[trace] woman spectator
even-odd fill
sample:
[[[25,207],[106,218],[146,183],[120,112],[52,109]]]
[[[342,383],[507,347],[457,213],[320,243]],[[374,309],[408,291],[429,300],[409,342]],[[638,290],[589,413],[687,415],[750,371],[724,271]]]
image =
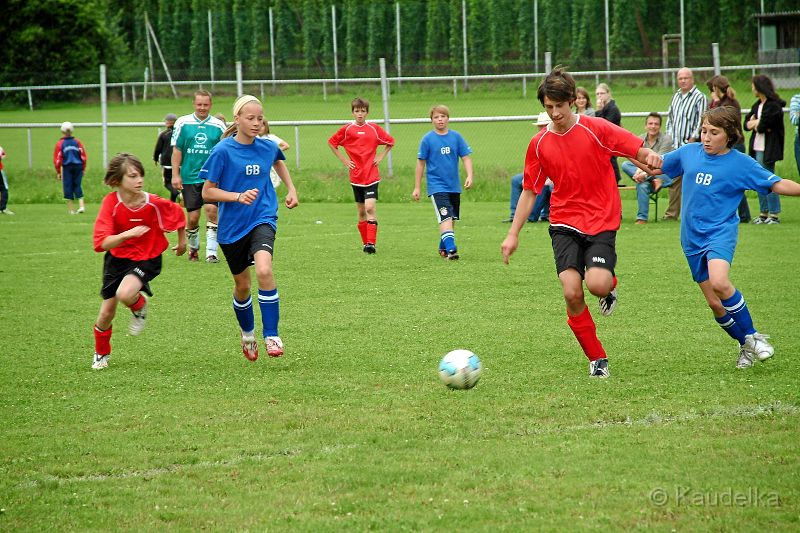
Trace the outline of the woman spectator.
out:
[[[749,154],[768,170],[774,173],[776,162],[783,159],[784,140],[785,134],[782,108],[787,104],[776,92],[772,81],[768,76],[762,74],[753,76],[751,87],[754,95],[758,98],[744,120],[744,129],[752,132],[749,144]],[[774,193],[764,194],[758,193],[760,212],[759,216],[753,219],[754,224],[778,224],[781,209],[779,195]]]
[[[608,85],[604,83],[600,83],[596,89],[596,100],[597,110],[595,116],[609,121],[621,127],[621,113],[612,97],[610,89]],[[614,171],[617,184],[621,186],[620,181],[621,177],[616,157],[611,157],[611,164]]]
[[[590,96],[587,90],[582,87],[577,87],[576,91],[575,110],[576,114],[581,114],[589,116],[595,116],[595,110],[592,108]]]
[[[737,116],[741,117],[741,106],[736,97],[736,92],[730,85],[727,77],[720,75],[715,75],[705,83],[710,91],[710,98],[709,109],[725,106],[733,107],[736,110]],[[738,214],[740,219],[740,223],[746,223],[750,221],[751,217],[749,206],[746,196],[744,194],[738,207]],[[741,152],[746,153],[743,140],[731,147]]]

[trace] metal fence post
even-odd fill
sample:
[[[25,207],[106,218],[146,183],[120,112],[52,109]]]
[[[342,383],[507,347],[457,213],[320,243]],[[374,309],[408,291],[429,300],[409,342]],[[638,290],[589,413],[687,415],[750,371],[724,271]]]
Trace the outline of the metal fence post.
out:
[[[31,169],[33,168],[33,159],[32,138],[31,129],[27,127],[27,132],[28,154],[28,168]]]
[[[295,151],[296,167],[299,171],[300,167],[300,145],[299,126],[295,126]]]
[[[101,110],[102,134],[103,169],[108,166],[108,130],[107,107],[107,88],[106,65],[101,63],[100,68],[100,82]]]
[[[32,112],[33,110],[33,106],[32,93],[30,89],[28,89],[27,91],[29,106],[29,108]]]
[[[235,65],[236,67],[236,76],[237,96],[240,96],[244,94],[243,90],[242,61],[236,61]]]
[[[388,83],[385,58],[381,57],[379,60],[381,81],[381,88],[383,104],[384,118],[384,128],[388,134],[390,131],[389,99],[388,88]],[[393,177],[392,155],[390,151],[387,155],[387,168],[389,177]]]
[[[719,47],[719,43],[712,43],[712,54],[714,70],[714,74],[718,76],[721,74],[720,62]]]

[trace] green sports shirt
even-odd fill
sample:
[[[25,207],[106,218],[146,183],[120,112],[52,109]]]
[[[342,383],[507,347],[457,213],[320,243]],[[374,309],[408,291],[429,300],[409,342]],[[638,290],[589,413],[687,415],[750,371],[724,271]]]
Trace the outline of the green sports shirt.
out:
[[[193,114],[180,117],[176,122],[171,141],[172,145],[180,150],[182,154],[182,162],[180,168],[181,179],[184,184],[197,184],[202,183],[203,179],[199,177],[199,172],[215,145],[220,141],[226,126],[222,121],[215,117],[209,115],[205,120],[200,120]]]

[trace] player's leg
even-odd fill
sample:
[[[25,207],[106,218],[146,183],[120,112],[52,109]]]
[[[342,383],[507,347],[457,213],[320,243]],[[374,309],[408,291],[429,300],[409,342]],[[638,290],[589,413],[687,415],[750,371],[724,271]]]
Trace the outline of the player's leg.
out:
[[[184,203],[187,213],[187,220],[186,231],[189,249],[188,260],[195,262],[199,260],[199,222],[202,208],[204,204],[201,191],[202,184],[199,184],[199,188],[196,184],[185,184],[183,190]]]
[[[206,262],[213,263],[218,263],[218,243],[217,238],[218,216],[218,207],[216,203],[205,203],[204,208],[206,215],[207,222],[206,233]]]
[[[263,335],[269,356],[276,357],[283,355],[283,344],[278,332],[280,299],[273,273],[273,259],[275,236],[274,228],[264,223],[253,230],[251,248],[253,255],[258,285],[258,298],[262,319]]]
[[[598,297],[600,312],[605,316],[611,315],[618,304],[617,279],[614,273],[617,260],[615,245],[616,237],[616,231],[606,231],[596,235],[586,237],[587,245],[583,252],[583,260],[586,267],[585,279],[587,288],[593,295]]]
[[[73,199],[74,195],[73,178],[73,173],[70,166],[68,165],[62,167],[62,181],[63,197],[67,202],[68,214],[75,214]]]
[[[584,271],[584,238],[575,232],[550,226],[549,231],[552,242],[557,271],[566,305],[567,317],[567,322],[589,361],[589,370],[590,376],[605,377],[609,376],[607,356],[596,334],[596,327],[585,301],[582,276],[580,272]]]
[[[125,305],[130,309],[132,314],[131,321],[129,325],[129,333],[135,336],[140,334],[145,329],[147,314],[147,300],[143,293],[142,289],[144,285],[143,280],[138,276],[134,274],[130,274],[125,276],[116,292],[116,296],[117,300]]]
[[[82,188],[83,169],[79,168],[76,174],[75,183],[75,195],[77,198],[79,203],[79,207],[76,213],[84,213],[85,211],[84,194]]]
[[[434,193],[431,197],[440,231],[439,246],[439,255],[450,260],[456,260],[459,258],[454,231],[454,221],[457,217],[456,208],[453,204],[454,198],[448,193]]]
[[[250,251],[251,233],[233,243],[220,245],[230,271],[234,281],[234,286],[232,300],[232,306],[236,319],[241,331],[241,345],[243,354],[250,362],[258,359],[258,344],[255,337],[254,315],[251,291],[251,276],[249,268],[252,258]]]
[[[366,237],[368,249],[364,250],[370,253],[375,253],[375,247],[377,243],[378,223],[376,211],[376,206],[378,198],[378,188],[379,184],[376,183],[368,187],[364,188],[364,207],[367,224],[366,229]]]
[[[92,369],[104,369],[108,367],[108,359],[110,358],[111,350],[112,323],[116,312],[117,302],[116,296],[110,298],[106,298],[102,301],[99,313],[93,329],[95,344]]]

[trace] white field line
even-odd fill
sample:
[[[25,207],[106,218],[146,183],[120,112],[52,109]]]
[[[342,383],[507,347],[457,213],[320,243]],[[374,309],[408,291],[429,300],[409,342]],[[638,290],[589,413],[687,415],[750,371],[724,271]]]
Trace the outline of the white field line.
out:
[[[629,417],[624,420],[599,421],[592,423],[563,427],[538,427],[524,434],[555,434],[618,427],[647,427],[709,419],[742,418],[751,418],[763,416],[790,416],[800,414],[800,406],[778,402],[753,406],[739,406],[675,415],[664,415],[654,412],[642,418],[635,419]],[[298,449],[248,455],[237,455],[230,458],[216,461],[203,461],[187,464],[176,464],[145,470],[136,470],[111,474],[93,474],[69,477],[56,476],[48,474],[42,475],[39,479],[31,480],[19,484],[19,488],[29,488],[48,483],[68,484],[86,482],[99,482],[111,480],[138,479],[145,479],[193,470],[232,466],[247,462],[263,463],[284,457],[292,457],[305,453]],[[356,444],[325,446],[318,451],[322,454],[330,454],[342,449],[357,448]]]

